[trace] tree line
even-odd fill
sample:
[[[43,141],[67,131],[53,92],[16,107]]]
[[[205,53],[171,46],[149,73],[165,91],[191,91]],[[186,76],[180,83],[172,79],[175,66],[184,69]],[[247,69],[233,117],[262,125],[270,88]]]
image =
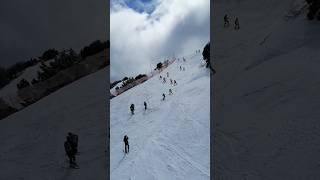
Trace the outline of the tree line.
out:
[[[42,53],[41,57],[35,58],[31,58],[30,60],[18,62],[7,68],[1,67],[0,65],[0,89],[22,74],[23,71],[29,67],[33,66],[38,63],[40,63],[40,71],[38,71],[36,78],[32,79],[31,84],[35,84],[41,81],[48,79],[53,76],[60,71],[69,67],[83,60],[87,57],[93,55],[102,51],[105,49],[110,47],[110,43],[109,40],[104,42],[100,41],[101,40],[97,40],[80,50],[79,54],[72,49],[65,50],[59,51],[53,48],[49,49]],[[17,88],[20,89],[31,85],[26,79],[23,79],[17,84]],[[48,63],[49,60],[53,60]]]

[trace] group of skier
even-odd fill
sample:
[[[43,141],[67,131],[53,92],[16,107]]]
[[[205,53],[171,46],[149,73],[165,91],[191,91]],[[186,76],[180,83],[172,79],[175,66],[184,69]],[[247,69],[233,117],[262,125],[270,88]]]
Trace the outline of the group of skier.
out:
[[[126,135],[124,135],[123,141],[125,146],[125,150],[124,151],[126,154],[129,153],[129,137]],[[167,76],[168,79],[170,77],[169,72],[166,72],[166,76],[166,77],[162,77],[160,74],[159,79],[163,81],[163,83],[166,83],[166,78]],[[130,107],[131,114],[134,115],[135,105],[133,104],[131,104]],[[178,85],[177,84],[176,80],[174,80],[170,79],[170,84],[174,86]],[[165,93],[163,93],[162,96],[162,100],[164,101],[166,97]],[[172,89],[170,87],[169,91],[169,95],[172,95],[173,93]],[[147,110],[147,104],[144,100],[144,109]],[[180,70],[185,70],[185,68],[180,66]],[[186,60],[183,56],[183,61],[186,62]],[[200,52],[200,50],[196,50],[196,53]]]
[[[229,17],[227,14],[225,14],[224,19],[224,27],[229,27],[230,24]],[[240,28],[239,20],[237,16],[235,19],[234,25],[234,29],[236,30],[239,30]]]
[[[170,78],[170,84],[174,86],[178,85],[177,84],[176,80],[174,80]],[[159,78],[161,81],[162,79],[162,83],[166,83],[166,78],[161,76],[161,74]],[[167,74],[167,78],[169,78],[169,72],[165,73]],[[180,65],[180,70],[182,68]],[[185,69],[184,67],[183,69]]]
[[[180,71],[185,71],[185,67],[180,66]]]
[[[135,108],[134,104],[131,104],[130,107],[131,114],[134,115],[134,112]],[[144,100],[144,104],[143,102],[144,106],[144,109],[147,110],[147,104]]]
[[[78,153],[78,135],[77,135],[73,133],[69,132],[67,136],[66,135],[66,140],[64,144],[65,152],[69,159],[69,163],[70,167],[74,168],[78,168],[78,164],[77,166],[75,155],[79,154]]]

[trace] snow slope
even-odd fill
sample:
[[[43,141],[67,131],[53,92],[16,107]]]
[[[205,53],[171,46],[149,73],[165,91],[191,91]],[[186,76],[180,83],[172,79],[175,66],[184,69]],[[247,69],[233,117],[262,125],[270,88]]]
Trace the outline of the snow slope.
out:
[[[106,127],[107,97],[105,86],[106,79],[109,72],[109,66],[97,72],[82,78],[60,89],[44,98],[16,113],[0,121],[0,167],[1,171],[0,179],[52,180],[69,180],[100,180],[107,179],[106,169],[107,165],[106,139],[107,135]],[[75,158],[81,169],[68,169],[68,161],[64,151],[64,145],[65,137],[69,131],[73,132],[79,135],[79,150],[81,154]]]
[[[1,98],[10,106],[14,108],[18,109],[22,108],[22,105],[20,103],[23,101],[19,98],[18,98],[17,94],[18,88],[17,90],[17,85],[22,79],[26,79],[32,86],[31,82],[33,78],[37,79],[38,70],[39,72],[43,72],[42,71],[40,68],[41,63],[40,62],[38,63],[25,69],[20,76],[13,80],[7,85],[1,89],[0,90],[0,98]],[[54,61],[54,59],[52,59],[45,62],[43,62],[47,65],[49,65],[50,62]]]
[[[188,62],[182,62],[177,60],[160,74],[112,99],[110,102],[110,164],[111,180],[125,179],[138,180],[167,180],[171,179],[178,180],[202,180],[210,178],[210,90],[210,78],[208,69],[201,67],[200,59],[202,59],[200,54],[194,54],[185,58]],[[125,156],[124,151],[123,137],[125,134],[129,136],[130,153]],[[158,76],[166,76],[166,72],[170,72],[165,85]],[[135,103],[135,114],[131,115],[129,108],[131,103]],[[170,85],[170,78],[175,79],[179,85],[176,86]],[[145,112],[143,104],[144,100],[148,103],[148,108]],[[173,95],[167,95],[170,87],[173,91]],[[166,93],[166,100],[162,101],[162,93]],[[186,69],[184,72],[179,70],[180,65]]]
[[[214,80],[214,160],[214,174],[216,179],[238,179],[271,180],[320,179],[320,158],[319,154],[320,144],[320,110],[320,78],[319,74],[320,60],[320,23],[316,21],[308,21],[304,9],[304,0],[244,0],[240,1],[234,0],[223,1],[218,0],[213,3],[213,31],[214,46],[213,50],[216,72]],[[223,18],[226,13],[233,17],[230,28],[223,28]],[[237,31],[233,30],[233,24],[234,16],[239,16],[241,30]],[[300,12],[295,15],[291,12]]]

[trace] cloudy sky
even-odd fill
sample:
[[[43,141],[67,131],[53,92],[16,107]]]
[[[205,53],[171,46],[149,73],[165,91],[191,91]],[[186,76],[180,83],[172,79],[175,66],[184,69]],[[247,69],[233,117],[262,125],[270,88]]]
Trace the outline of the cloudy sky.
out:
[[[154,68],[158,62],[162,61],[166,58],[174,55],[178,57],[192,53],[197,49],[203,49],[204,45],[210,40],[210,0],[137,0],[133,1],[127,0],[111,0],[110,21],[111,63],[111,81],[119,80],[126,76],[135,76],[140,73],[145,73],[150,72],[150,67]]]
[[[0,65],[6,67],[16,62],[28,60],[33,57],[39,57],[47,48],[57,48],[55,49],[70,48],[79,49],[97,39],[106,40],[108,35],[108,17],[109,9],[107,0],[34,0],[30,1],[22,0],[5,0],[0,2]]]

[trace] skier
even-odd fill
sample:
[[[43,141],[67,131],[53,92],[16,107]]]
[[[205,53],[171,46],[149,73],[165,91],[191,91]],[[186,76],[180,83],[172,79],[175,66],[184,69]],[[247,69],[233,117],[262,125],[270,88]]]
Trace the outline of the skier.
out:
[[[129,153],[129,144],[128,139],[129,139],[127,135],[125,135],[123,140],[125,144],[125,153]]]
[[[146,111],[147,109],[147,104],[144,100],[144,105]]]
[[[169,95],[172,95],[173,94],[172,89],[169,89]]]
[[[233,29],[238,30],[240,29],[239,21],[238,17],[236,17],[235,22],[235,28]]]
[[[180,70],[181,72],[182,68],[180,65]]]
[[[160,79],[162,79],[162,76],[160,74]]]
[[[174,86],[178,85],[177,84],[176,80],[174,80]]]
[[[162,97],[163,95],[163,102],[165,99],[165,94],[163,93]]]
[[[172,86],[173,82],[172,79],[170,79],[170,83]]]
[[[228,27],[229,25],[229,18],[227,14],[225,14],[224,19],[224,27]]]
[[[78,152],[78,135],[74,134],[70,132],[69,131],[67,138],[69,142],[70,142],[73,149],[74,149],[76,155]]]
[[[71,142],[70,143],[70,139],[67,135],[66,140],[64,144],[65,151],[67,156],[68,156],[69,160],[69,163],[70,167],[74,168],[78,167],[75,161],[76,161],[75,154],[76,154]]]
[[[166,83],[166,80],[164,76],[163,79],[163,83]]]
[[[133,116],[134,114],[134,104],[131,104],[130,109]]]

